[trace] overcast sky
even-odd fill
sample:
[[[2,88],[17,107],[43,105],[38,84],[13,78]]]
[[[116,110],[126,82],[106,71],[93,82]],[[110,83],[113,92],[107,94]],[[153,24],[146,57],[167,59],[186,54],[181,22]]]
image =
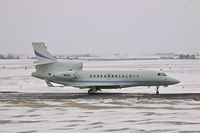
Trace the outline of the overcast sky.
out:
[[[113,54],[117,53],[124,54],[146,54],[160,52],[166,52],[189,53],[200,52],[200,0],[0,0],[0,53],[6,54],[9,53],[33,55],[31,42],[36,41],[44,41],[50,51],[54,54],[78,54],[82,53]]]

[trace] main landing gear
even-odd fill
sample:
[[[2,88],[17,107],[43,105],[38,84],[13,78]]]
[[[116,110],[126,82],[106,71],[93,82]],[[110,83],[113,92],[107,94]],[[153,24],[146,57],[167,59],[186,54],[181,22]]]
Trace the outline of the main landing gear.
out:
[[[92,87],[92,88],[88,90],[88,94],[93,94],[97,93],[97,88],[96,87]]]
[[[156,95],[159,95],[159,86],[156,86]]]

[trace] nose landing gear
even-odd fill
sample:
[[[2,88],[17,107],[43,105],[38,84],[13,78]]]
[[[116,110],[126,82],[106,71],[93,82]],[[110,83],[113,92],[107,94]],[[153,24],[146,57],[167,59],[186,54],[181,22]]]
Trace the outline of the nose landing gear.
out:
[[[156,95],[159,95],[159,86],[156,86]]]

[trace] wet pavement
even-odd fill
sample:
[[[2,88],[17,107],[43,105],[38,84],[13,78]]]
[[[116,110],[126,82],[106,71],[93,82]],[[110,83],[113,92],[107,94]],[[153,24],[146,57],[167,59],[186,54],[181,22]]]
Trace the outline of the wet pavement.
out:
[[[14,99],[21,100],[46,100],[50,99],[55,100],[70,99],[74,100],[79,99],[87,100],[92,99],[99,100],[110,99],[114,100],[137,99],[145,100],[143,99],[155,100],[153,99],[160,100],[193,100],[200,101],[200,93],[181,93],[171,94],[173,93],[165,94],[158,94],[160,95],[145,93],[98,93],[94,94],[80,93],[30,93],[12,92],[0,92],[0,100],[16,100]]]

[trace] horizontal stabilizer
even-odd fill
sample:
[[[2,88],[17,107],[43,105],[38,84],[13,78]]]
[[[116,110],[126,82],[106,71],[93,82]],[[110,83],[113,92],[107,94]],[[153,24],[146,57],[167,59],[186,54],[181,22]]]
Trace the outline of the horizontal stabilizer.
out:
[[[54,61],[49,61],[37,62],[38,61],[34,62],[35,67],[36,66],[49,64],[54,63]]]

